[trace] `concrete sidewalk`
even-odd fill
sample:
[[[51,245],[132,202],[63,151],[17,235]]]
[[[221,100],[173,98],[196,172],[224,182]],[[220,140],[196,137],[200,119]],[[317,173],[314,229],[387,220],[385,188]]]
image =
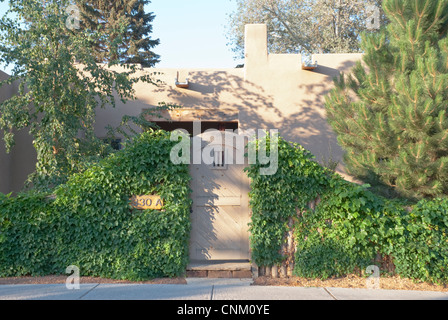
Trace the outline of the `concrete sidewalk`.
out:
[[[448,300],[448,293],[440,292],[418,291],[374,290],[362,289],[324,288],[281,287],[267,286],[252,286],[252,279],[213,279],[187,278],[187,285],[131,284],[81,284],[79,290],[68,290],[64,284],[36,285],[0,285],[0,300],[209,300],[335,300]]]

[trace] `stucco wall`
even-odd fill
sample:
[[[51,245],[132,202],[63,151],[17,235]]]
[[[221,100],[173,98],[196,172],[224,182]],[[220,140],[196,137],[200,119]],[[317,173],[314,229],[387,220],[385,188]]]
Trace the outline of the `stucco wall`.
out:
[[[6,153],[5,147],[2,141],[3,137],[3,133],[0,129],[0,187],[0,191],[5,193],[10,190],[11,170],[10,166],[11,162],[11,155]],[[0,89],[0,101],[3,101],[8,98],[12,95],[12,86],[2,86]],[[0,81],[6,80],[9,76],[5,73],[0,71]]]
[[[17,192],[21,190],[29,174],[32,173],[35,167],[36,157],[36,153],[32,145],[32,137],[29,135],[28,130],[22,130],[20,131],[15,131],[15,144],[10,153],[6,153],[3,137],[3,132],[0,131],[0,192],[4,193],[8,193],[12,191]],[[0,101],[5,101],[17,93],[18,87],[18,83],[13,83],[15,84],[0,87]],[[0,70],[0,81],[7,79],[10,76]]]
[[[109,123],[117,125],[124,114],[138,115],[143,109],[155,106],[160,102],[176,103],[188,109],[205,109],[211,113],[224,109],[237,111],[239,127],[243,129],[278,129],[281,135],[287,140],[299,143],[309,150],[319,159],[331,157],[341,163],[343,152],[337,143],[337,138],[327,123],[325,113],[325,96],[333,86],[333,79],[341,72],[348,72],[362,56],[361,54],[329,54],[313,55],[313,61],[318,61],[318,68],[313,71],[302,70],[302,55],[294,54],[268,54],[266,25],[246,25],[245,68],[235,69],[146,69],[141,73],[154,72],[161,73],[156,77],[164,83],[156,87],[149,84],[140,84],[136,86],[137,100],[124,104],[118,104],[115,109],[107,108],[97,112],[97,134],[104,137],[106,133],[104,127]],[[188,75],[190,85],[188,89],[177,88],[174,83],[178,72],[181,83]],[[340,164],[338,171],[344,175],[344,167]],[[171,116],[174,121],[182,117]]]

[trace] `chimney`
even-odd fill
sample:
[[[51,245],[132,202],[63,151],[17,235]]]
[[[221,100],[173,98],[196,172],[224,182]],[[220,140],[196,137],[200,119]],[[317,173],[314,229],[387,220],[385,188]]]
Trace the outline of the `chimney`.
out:
[[[267,26],[264,24],[249,24],[245,26],[245,62],[246,76],[248,71],[250,72],[258,68],[266,66],[268,57],[267,40]]]

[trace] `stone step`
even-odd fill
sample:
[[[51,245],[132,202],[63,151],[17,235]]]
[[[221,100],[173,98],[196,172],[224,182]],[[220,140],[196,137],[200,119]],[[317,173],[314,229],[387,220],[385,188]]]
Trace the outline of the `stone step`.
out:
[[[212,260],[210,261],[193,261],[188,265],[187,270],[187,277],[196,278],[252,278],[252,267],[250,262],[246,260],[225,260]]]

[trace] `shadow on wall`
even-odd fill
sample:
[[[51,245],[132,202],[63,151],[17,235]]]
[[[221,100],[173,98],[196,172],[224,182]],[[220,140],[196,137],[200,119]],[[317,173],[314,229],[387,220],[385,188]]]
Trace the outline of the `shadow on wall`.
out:
[[[323,81],[316,83],[305,83],[298,86],[298,88],[303,94],[304,98],[301,100],[302,106],[301,112],[293,116],[297,119],[297,128],[295,133],[303,141],[302,145],[316,156],[317,160],[322,163],[330,161],[335,161],[339,163],[337,171],[350,181],[359,182],[351,177],[347,176],[343,163],[343,157],[344,153],[343,149],[339,146],[336,135],[327,121],[325,107],[325,98],[334,87],[334,79],[339,76],[343,71],[345,73],[356,64],[352,61],[344,61],[339,65],[337,69],[320,65],[314,72],[323,76]]]
[[[302,79],[292,79],[288,85],[291,89],[285,94],[281,95],[268,85],[251,82],[244,79],[243,72],[233,71],[195,71],[189,73],[190,89],[181,89],[174,87],[171,83],[163,85],[155,89],[153,99],[157,99],[158,95],[165,95],[169,102],[176,103],[186,108],[204,108],[208,109],[229,108],[239,109],[239,127],[243,129],[278,129],[281,136],[290,141],[299,143],[316,156],[317,160],[333,158],[337,161],[342,162],[343,152],[337,143],[337,138],[328,124],[325,115],[325,96],[333,87],[333,78],[339,75],[339,70],[346,70],[353,66],[353,61],[346,61],[337,69],[324,66],[320,66],[312,73],[305,71],[301,72]],[[313,80],[307,82],[305,77],[312,77]]]
[[[243,229],[248,228],[246,218],[250,218],[246,209],[248,204],[244,204],[245,198],[242,193],[249,181],[243,171],[244,165],[237,165],[230,163],[226,167],[218,168],[201,164],[192,164],[189,168],[192,179],[190,185],[192,192],[191,196],[193,201],[192,214],[192,226],[190,242],[190,257],[192,261],[201,261],[227,259],[238,259],[245,256],[245,252],[249,250],[247,246],[249,241],[248,234],[246,240]],[[211,145],[203,140],[202,144],[201,153],[211,152],[203,147]],[[233,152],[237,151],[233,148]]]
[[[267,68],[265,72],[260,72],[259,78],[251,81],[245,80],[245,69],[232,69],[213,71],[189,71],[190,89],[179,89],[174,86],[175,70],[151,70],[165,73],[159,77],[167,83],[156,86],[148,85],[138,85],[136,92],[137,99],[123,104],[117,102],[116,108],[109,107],[97,110],[96,125],[95,132],[100,137],[106,137],[106,125],[118,126],[124,114],[138,116],[143,109],[158,105],[159,102],[175,103],[186,108],[219,109],[228,108],[237,109],[239,113],[239,129],[278,129],[281,136],[290,141],[299,143],[316,156],[318,160],[332,156],[336,161],[342,162],[343,151],[337,143],[337,138],[326,121],[325,104],[325,97],[333,86],[333,78],[350,69],[358,58],[353,55],[322,56],[317,57],[324,62],[314,72],[286,68],[281,70]],[[17,136],[24,141],[16,144],[14,157],[6,156],[0,149],[0,186],[6,191],[13,185],[15,190],[19,189],[27,175],[35,167],[36,157],[31,137],[24,132]]]
[[[4,138],[4,133],[0,130],[0,192],[7,194],[11,192],[17,192],[21,191],[28,176],[30,174],[35,170],[35,166],[37,159],[37,154],[33,146],[33,138],[29,133],[29,129],[13,130],[15,144],[11,149],[10,153],[6,153]],[[0,86],[0,103],[14,96],[18,91],[19,82],[14,82],[13,84]],[[8,79],[9,75],[1,71],[0,72],[0,81]]]
[[[216,192],[221,186],[212,180],[211,179],[212,186],[208,185],[198,189],[197,185],[191,190],[196,190],[203,197],[207,199],[205,203],[197,203],[195,194],[192,195],[193,202],[192,206],[191,221],[192,228],[190,242],[190,256],[192,260],[209,260],[213,257],[210,251],[210,244],[214,243],[218,240],[214,224],[216,220],[216,216],[219,212],[219,208],[215,205],[215,201],[219,198]]]

